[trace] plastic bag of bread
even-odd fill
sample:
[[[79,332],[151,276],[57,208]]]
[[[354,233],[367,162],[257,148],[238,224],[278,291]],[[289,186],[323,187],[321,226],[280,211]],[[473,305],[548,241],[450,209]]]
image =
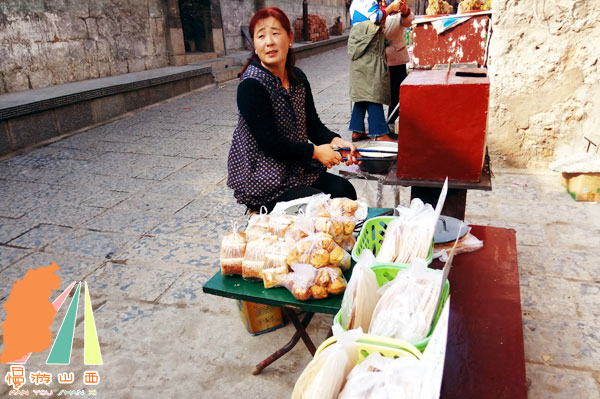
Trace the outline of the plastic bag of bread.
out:
[[[397,257],[397,248],[401,245],[402,233],[404,222],[400,217],[391,220],[386,228],[383,242],[376,256],[377,261],[384,262],[393,262]]]
[[[435,369],[431,363],[409,356],[394,358],[383,357],[379,352],[373,352],[362,362],[354,367],[347,377],[343,390],[339,395],[339,399],[362,399],[366,398],[387,399],[405,398],[410,399],[415,399],[439,397],[439,392],[432,396],[429,388],[435,378]]]
[[[350,280],[345,291],[341,306],[341,324],[343,328],[347,330],[361,327],[364,331],[368,331],[375,306],[380,298],[379,287],[375,273],[371,268],[375,262],[375,257],[369,249],[365,249],[361,254],[360,259],[354,267]]]
[[[291,265],[292,272],[283,278],[279,280],[279,283],[287,288],[297,300],[306,301],[312,297],[311,287],[315,284],[317,273],[317,269],[308,264],[296,263]]]
[[[280,238],[270,246],[265,255],[265,264],[262,273],[263,282],[265,288],[270,288],[282,285],[284,276],[291,272],[286,261],[287,256],[293,244],[292,242]]]
[[[242,263],[244,258],[246,246],[246,234],[238,231],[238,225],[234,221],[232,231],[224,236],[221,243],[220,259],[221,269],[221,273],[224,275],[242,275]]]
[[[265,233],[257,239],[247,243],[244,259],[242,262],[242,277],[246,279],[262,279],[262,271],[264,267],[267,253],[270,247],[277,239],[277,238],[269,233]]]
[[[285,233],[285,239],[296,242],[306,237],[315,233],[315,218],[308,217],[303,213],[301,212],[288,227]]]
[[[324,232],[330,234],[336,243],[341,246],[346,251],[351,252],[356,241],[353,235],[356,224],[367,217],[368,208],[366,204],[346,198],[335,198],[331,199],[329,195],[323,194],[312,196],[308,203],[306,212],[308,216],[315,218],[315,231]]]
[[[327,297],[331,294],[341,294],[345,289],[347,284],[341,269],[337,267],[324,267],[318,269],[309,264],[297,263],[291,265],[292,272],[280,277],[278,280],[279,285],[285,286],[297,300],[305,301],[311,299],[322,299]]]
[[[412,200],[409,208],[399,206],[397,209],[399,216],[395,217],[388,225],[385,232],[384,240],[376,258],[379,262],[391,262],[405,264],[411,263],[414,258],[418,258],[423,259],[427,258],[431,245],[438,217],[437,213],[430,204],[425,204],[417,198]]]
[[[346,198],[335,198],[331,199],[329,194],[318,194],[311,197],[306,206],[306,215],[312,217],[324,217],[332,219],[343,218],[348,218],[353,220],[355,224],[366,218],[368,211],[368,206],[364,203]],[[345,230],[349,230],[346,234],[350,234],[355,228],[350,229],[349,226],[345,226]]]
[[[425,261],[417,258],[410,267],[399,271],[396,278],[379,289],[382,295],[373,312],[369,333],[381,336],[400,339],[413,343],[426,337],[430,329],[440,292],[442,274],[441,270],[428,269]]]
[[[270,216],[266,212],[266,207],[261,207],[261,212],[253,215],[249,218],[247,227],[246,227],[245,231],[247,242],[250,242],[256,240],[264,234],[269,232],[269,224]]]
[[[281,214],[271,213],[269,218],[268,225],[268,232],[280,238],[284,238],[287,230],[291,224],[295,221],[296,217],[292,215]]]
[[[351,253],[356,243],[356,238],[352,235],[344,235],[341,240],[339,244],[344,250],[350,253]]]
[[[331,235],[324,233],[317,233],[306,237],[297,242],[292,248],[289,253],[287,259],[288,264],[297,263],[305,263],[310,264],[317,268],[328,266],[336,266],[346,270],[350,268],[351,262],[351,258],[348,252],[344,251],[333,239]]]
[[[329,205],[329,201],[331,197],[329,194],[319,193],[321,194],[316,194],[310,197],[307,203],[306,207],[305,214],[310,217],[324,217],[329,218],[331,215],[331,213]]]
[[[295,384],[291,399],[328,399],[337,398],[347,376],[357,361],[358,353],[356,346],[355,341],[361,337],[363,333],[360,329],[344,332],[339,325],[334,325],[332,328],[334,336],[338,339],[335,343],[327,347],[312,359],[303,371]]]

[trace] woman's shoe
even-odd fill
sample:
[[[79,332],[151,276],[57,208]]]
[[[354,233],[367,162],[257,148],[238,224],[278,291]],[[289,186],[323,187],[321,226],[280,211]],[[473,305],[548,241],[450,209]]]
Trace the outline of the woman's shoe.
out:
[[[368,134],[366,133],[353,132],[352,135],[352,142],[356,142],[361,141],[368,140],[369,138]]]
[[[395,139],[389,134],[383,134],[385,135],[375,137],[374,140],[377,141],[385,141],[397,143],[397,136]]]

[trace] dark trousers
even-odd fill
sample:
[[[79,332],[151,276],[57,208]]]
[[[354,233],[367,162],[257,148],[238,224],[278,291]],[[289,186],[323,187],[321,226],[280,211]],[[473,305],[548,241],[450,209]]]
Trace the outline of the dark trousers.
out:
[[[404,65],[389,66],[390,77],[391,101],[388,110],[388,117],[389,123],[393,123],[398,117],[399,110],[395,111],[393,116],[390,120],[391,113],[395,108],[398,104],[399,100],[399,92],[402,81],[406,78],[407,74],[406,64],[402,64]]]
[[[268,212],[270,212],[278,202],[283,202],[314,195],[314,194],[323,193],[330,194],[332,198],[344,197],[356,200],[357,198],[356,191],[350,182],[342,177],[325,172],[323,172],[315,182],[310,186],[296,186],[285,192],[277,198],[263,205],[267,208]],[[248,208],[254,211],[259,211],[262,205],[248,205]]]

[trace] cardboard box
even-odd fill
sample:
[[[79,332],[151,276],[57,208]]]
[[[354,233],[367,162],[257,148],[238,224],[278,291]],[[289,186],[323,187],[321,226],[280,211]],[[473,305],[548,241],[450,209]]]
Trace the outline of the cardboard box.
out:
[[[600,202],[600,173],[568,173],[562,172],[562,184],[573,198],[578,201],[595,201]]]
[[[238,300],[237,303],[240,313],[241,318],[248,332],[253,335],[258,335],[263,334],[284,326],[281,308],[267,305]]]

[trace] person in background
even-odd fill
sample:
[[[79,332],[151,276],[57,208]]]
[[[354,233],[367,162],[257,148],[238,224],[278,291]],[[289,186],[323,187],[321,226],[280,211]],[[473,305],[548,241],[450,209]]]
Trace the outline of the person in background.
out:
[[[395,141],[390,135],[383,111],[383,104],[390,104],[390,78],[385,54],[385,38],[383,26],[388,15],[399,10],[403,0],[395,0],[382,11],[377,0],[353,0],[350,9],[352,27],[348,41],[348,52],[350,59],[350,99],[354,102],[349,129],[352,133],[352,140],[357,141],[371,138],[377,141]],[[364,119],[368,113],[369,134],[366,133]]]
[[[347,157],[347,165],[356,163],[356,147],[325,127],[317,115],[309,83],[304,73],[294,66],[294,56],[292,50],[293,36],[289,20],[279,8],[267,8],[256,12],[249,23],[249,32],[253,40],[255,50],[243,68],[241,79],[237,92],[237,101],[239,116],[228,158],[228,173],[227,186],[234,190],[235,199],[253,211],[258,211],[263,205],[270,212],[277,202],[300,198],[323,192],[335,197],[345,197],[356,200],[356,192],[351,183],[339,176],[327,173],[326,169],[342,162],[342,156]],[[333,149],[347,146],[351,151],[338,153]]]
[[[389,69],[390,77],[390,85],[391,99],[388,110],[388,123],[392,125],[398,116],[398,109],[396,109],[399,101],[399,95],[400,85],[407,75],[407,70],[406,65],[409,61],[409,57],[403,28],[411,26],[414,16],[406,2],[408,0],[403,0],[400,5],[399,12],[389,15],[385,23],[385,36],[391,43],[386,49],[386,57]]]

